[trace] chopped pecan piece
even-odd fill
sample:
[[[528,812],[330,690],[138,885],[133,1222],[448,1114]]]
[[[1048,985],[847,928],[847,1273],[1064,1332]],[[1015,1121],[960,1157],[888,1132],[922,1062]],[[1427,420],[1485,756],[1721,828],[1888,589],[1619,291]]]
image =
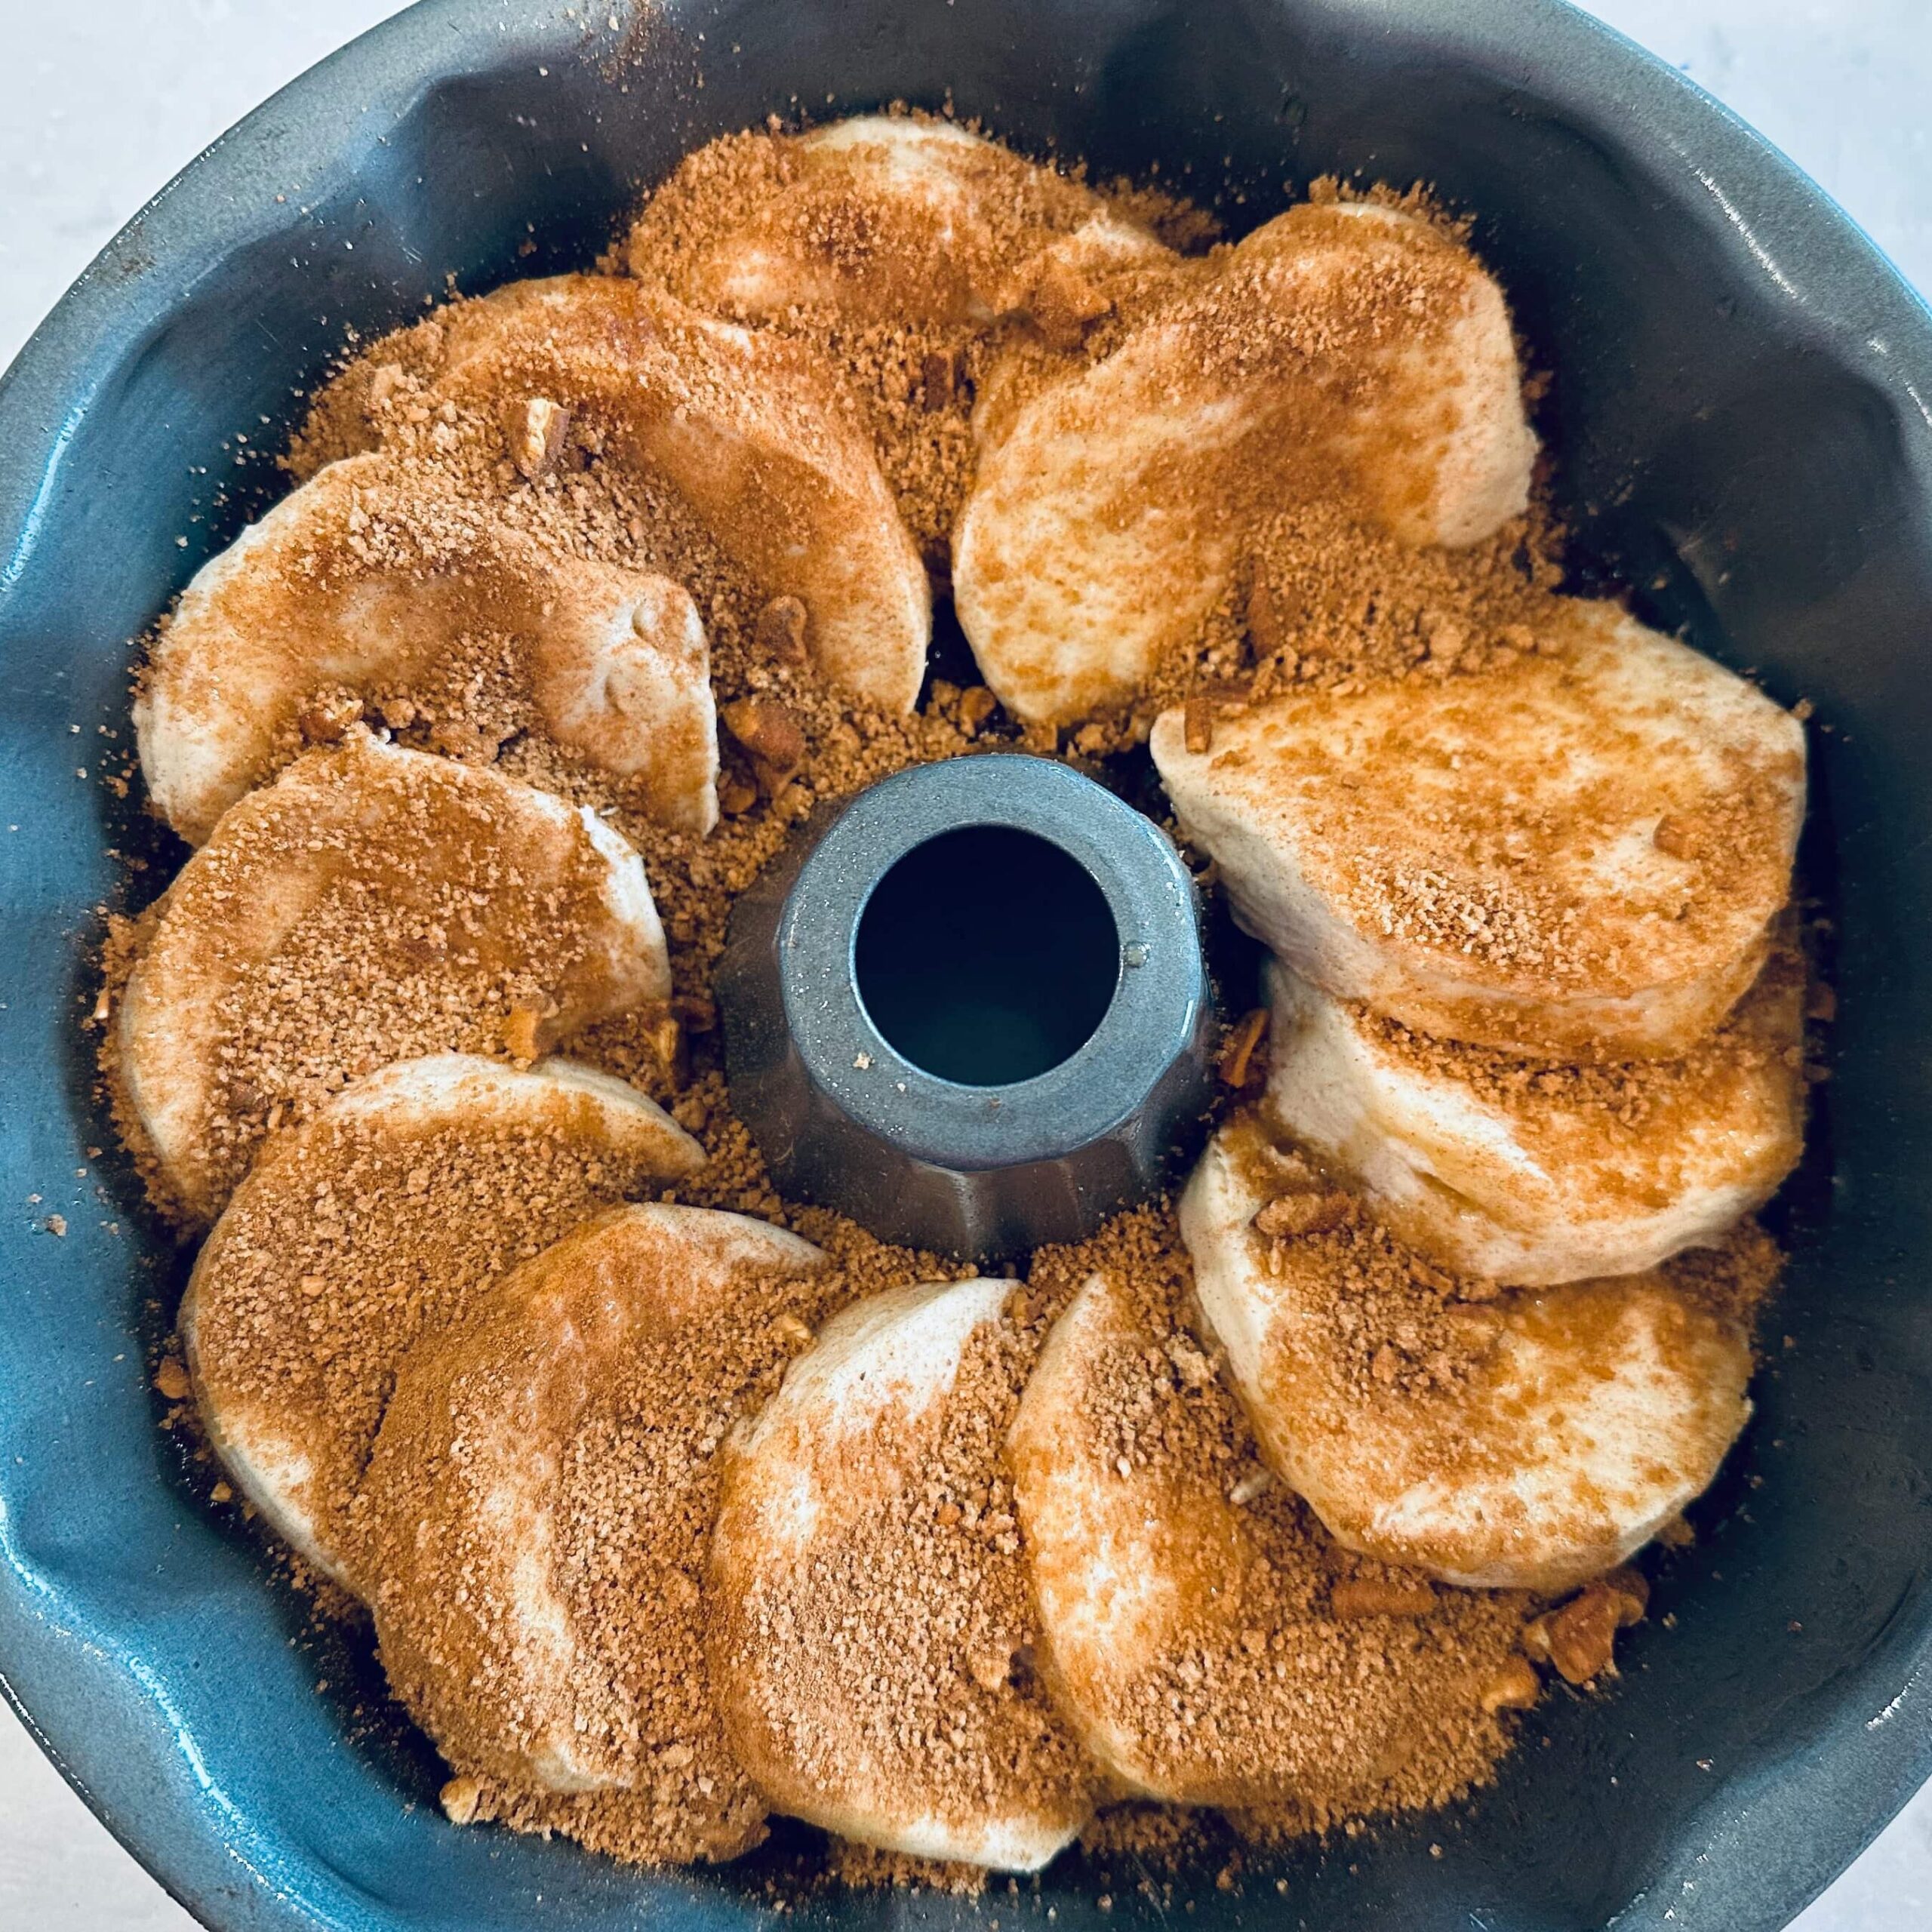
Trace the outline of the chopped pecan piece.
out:
[[[1590,1589],[1607,1591],[1617,1600],[1619,1609],[1619,1628],[1629,1627],[1641,1621],[1647,1611],[1651,1589],[1647,1579],[1633,1567],[1623,1566],[1609,1573],[1590,1586]]]
[[[1567,1681],[1578,1686],[1589,1682],[1614,1666],[1614,1636],[1618,1626],[1617,1603],[1607,1593],[1586,1592],[1549,1616],[1546,1639],[1551,1663]]]
[[[706,995],[687,993],[675,995],[671,1002],[671,1011],[691,1033],[707,1034],[715,1028],[718,1022],[718,1010],[715,1001]]]
[[[1656,849],[1669,857],[1687,862],[1697,856],[1691,828],[1683,819],[1668,813],[1659,820],[1653,833],[1653,843]]]
[[[1113,301],[1084,276],[1062,261],[1048,260],[1035,279],[1026,303],[1032,318],[1051,346],[1066,352],[1078,349],[1088,328],[1112,310]]]
[[[928,411],[935,413],[947,409],[964,398],[967,386],[965,358],[962,350],[955,347],[930,352],[921,358],[920,385],[921,407]]]
[[[475,1779],[466,1776],[452,1778],[441,1788],[438,1798],[447,1819],[452,1823],[462,1827],[475,1822],[481,1796],[481,1786]]]
[[[538,1029],[542,1016],[534,1008],[521,1004],[513,1006],[505,1017],[503,1028],[503,1048],[512,1059],[528,1063],[534,1060],[539,1053]]]
[[[1287,651],[1291,648],[1302,615],[1296,599],[1258,572],[1249,586],[1245,612],[1250,636],[1260,653],[1271,654]]]
[[[1245,1507],[1273,1488],[1275,1479],[1271,1472],[1257,1466],[1251,1469],[1235,1481],[1228,1492],[1228,1500],[1236,1507]]]
[[[1201,755],[1211,749],[1214,734],[1215,716],[1213,700],[1206,696],[1198,695],[1187,698],[1183,708],[1183,732],[1185,747],[1189,753]]]
[[[989,1693],[1000,1691],[1008,1681],[1012,1669],[1013,1653],[1010,1647],[992,1642],[975,1646],[968,1653],[968,1662],[969,1673],[982,1689]]]
[[[1430,1614],[1437,1601],[1433,1589],[1424,1581],[1404,1582],[1355,1578],[1338,1580],[1331,1589],[1331,1614],[1341,1619],[1357,1619],[1377,1616],[1420,1617]]]
[[[780,703],[762,698],[745,697],[725,706],[720,716],[728,731],[749,757],[760,790],[768,798],[775,798],[803,761],[806,747],[803,731],[791,712]]]
[[[385,362],[377,366],[371,375],[367,395],[371,411],[377,413],[389,408],[404,383],[403,372],[397,365]]]
[[[1306,1235],[1327,1231],[1346,1224],[1352,1217],[1352,1204],[1347,1194],[1333,1189],[1286,1193],[1267,1203],[1254,1217],[1256,1230],[1269,1238]]]
[[[1197,1389],[1208,1386],[1214,1381],[1217,1371],[1214,1359],[1194,1345],[1186,1336],[1172,1335],[1163,1343],[1163,1350],[1184,1386]]]
[[[306,742],[318,744],[337,743],[364,715],[363,700],[352,694],[339,692],[315,694],[304,704],[297,718],[298,727]]]
[[[1266,1072],[1266,1057],[1263,1045],[1267,1033],[1269,1016],[1266,1008],[1252,1009],[1230,1032],[1223,1050],[1219,1069],[1221,1078],[1229,1087],[1238,1091],[1257,1081]]]
[[[673,1088],[681,1089],[688,1077],[689,1068],[688,1040],[682,1023],[672,1014],[666,1013],[652,1024],[649,1031],[652,1045]]]
[[[534,480],[554,466],[565,448],[570,429],[571,411],[546,398],[531,398],[514,408],[506,426],[511,459],[518,471],[528,480]]]
[[[1561,1607],[1537,1619],[1524,1632],[1524,1647],[1532,1657],[1546,1657],[1570,1684],[1581,1685],[1614,1669],[1614,1639],[1617,1631],[1641,1620],[1647,1607],[1648,1586],[1638,1573],[1626,1567],[1592,1583]]]
[[[1529,1709],[1538,1700],[1541,1687],[1538,1675],[1527,1659],[1515,1658],[1506,1663],[1484,1688],[1479,1700],[1484,1713],[1493,1715],[1503,1710]]]
[[[796,665],[807,662],[809,654],[808,638],[808,611],[802,600],[794,595],[783,595],[772,599],[761,609],[754,628],[757,648],[768,660],[774,663]]]
[[[1468,632],[1463,625],[1442,613],[1427,613],[1423,623],[1426,652],[1431,660],[1451,666],[1463,655],[1469,642]]]

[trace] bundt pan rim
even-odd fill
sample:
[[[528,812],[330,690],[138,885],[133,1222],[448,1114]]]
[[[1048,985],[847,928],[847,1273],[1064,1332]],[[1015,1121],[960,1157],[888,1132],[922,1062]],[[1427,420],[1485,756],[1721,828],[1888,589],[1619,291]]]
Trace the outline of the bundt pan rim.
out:
[[[120,889],[115,847],[171,866],[179,852],[99,785],[100,758],[126,747],[128,638],[275,488],[272,465],[234,459],[278,442],[351,322],[367,334],[420,312],[426,296],[588,262],[638,188],[703,137],[806,102],[817,116],[946,97],[1019,145],[1163,174],[1258,220],[1320,172],[1432,180],[1469,211],[1552,385],[1542,412],[1582,568],[1635,586],[1642,611],[1819,709],[1807,877],[1830,904],[1841,1017],[1809,1161],[1780,1208],[1793,1262],[1749,1435],[1703,1513],[1705,1546],[1665,1564],[1621,1685],[1606,1700],[1546,1699],[1497,1788],[1451,1811],[1249,1865],[1239,1895],[1197,1886],[1204,1927],[1244,1916],[1313,1927],[1779,1927],[1851,1860],[1932,1768],[1932,1340],[1915,1286],[1932,1272],[1932,1081],[1921,961],[1932,952],[1932,709],[1918,635],[1932,596],[1932,316],[1816,186],[1676,72],[1554,0],[660,0],[645,6],[426,0],[300,78],[189,166],[103,252],[0,382],[0,963],[5,1165],[19,1192],[0,1235],[0,1666],[8,1697],[78,1791],[168,1889],[217,1932],[509,1932],[509,1927],[746,1927],[763,1914],[768,1866],[640,1875],[552,1844],[447,1826],[428,1803],[434,1768],[405,1744],[355,1743],[255,1546],[204,1514],[160,1431],[146,1367],[183,1273],[111,1148],[83,1032],[101,905]],[[1035,1911],[998,1890],[985,1907],[939,1895],[832,1894],[798,1909],[838,1930]],[[1096,1932],[1160,1909],[1124,1890],[1105,1917],[1077,1860],[1046,1881],[1062,1932]]]

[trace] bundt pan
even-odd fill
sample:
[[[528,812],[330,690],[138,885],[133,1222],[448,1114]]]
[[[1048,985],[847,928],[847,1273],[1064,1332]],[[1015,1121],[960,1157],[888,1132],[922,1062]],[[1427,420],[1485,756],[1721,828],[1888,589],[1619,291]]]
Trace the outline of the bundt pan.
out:
[[[1932,1767],[1932,318],[1817,189],[1681,77],[1554,0],[658,0],[427,1],[302,78],[204,155],[120,234],[0,385],[0,1026],[8,1210],[0,1250],[0,1660],[10,1696],[88,1802],[182,1901],[223,1932],[481,1932],[749,1926],[767,1916],[777,1850],[729,1869],[645,1875],[553,1844],[445,1823],[427,1752],[365,1715],[380,1702],[354,1644],[314,1638],[257,1548],[205,1515],[163,1431],[147,1370],[185,1271],[143,1214],[94,1095],[88,1012],[103,907],[124,891],[120,853],[151,860],[134,892],[151,891],[177,855],[100,777],[127,750],[130,638],[275,490],[269,461],[347,333],[386,330],[445,292],[589,263],[639,191],[703,139],[766,116],[947,100],[1022,147],[1175,183],[1252,223],[1321,174],[1432,183],[1475,225],[1551,387],[1541,417],[1575,532],[1574,566],[1635,586],[1644,613],[1817,710],[1807,878],[1832,919],[1840,1019],[1805,1169],[1777,1210],[1792,1256],[1749,1434],[1700,1513],[1700,1546],[1661,1565],[1653,1618],[1626,1640],[1623,1679],[1604,1698],[1549,1697],[1496,1787],[1463,1809],[1251,1866],[1235,1893],[1191,1884],[1198,1927],[1770,1928],[1783,1924],[1859,1851]],[[1017,1897],[829,1893],[799,1904],[808,1921],[839,1929],[1000,1920],[1121,1932],[1159,1910],[1122,1884],[1106,1916],[1077,1857]]]

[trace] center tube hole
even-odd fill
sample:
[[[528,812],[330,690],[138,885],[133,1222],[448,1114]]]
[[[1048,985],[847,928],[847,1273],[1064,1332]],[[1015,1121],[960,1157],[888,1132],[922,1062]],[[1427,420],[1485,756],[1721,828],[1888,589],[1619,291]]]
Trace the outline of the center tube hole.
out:
[[[897,861],[875,886],[859,924],[854,952],[857,992],[880,1035],[910,1063],[937,1078],[977,1088],[1007,1084],[1038,1076],[1070,1058],[1096,1031],[1113,998],[1119,961],[1119,937],[1104,893],[1079,863],[1048,840],[1013,827],[982,826],[946,832],[924,842]]]

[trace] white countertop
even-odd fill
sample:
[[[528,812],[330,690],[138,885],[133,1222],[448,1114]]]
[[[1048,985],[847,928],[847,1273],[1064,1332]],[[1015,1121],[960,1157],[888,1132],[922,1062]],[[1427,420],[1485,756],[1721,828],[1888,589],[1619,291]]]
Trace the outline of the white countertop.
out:
[[[269,93],[353,35],[399,9],[395,0],[97,0],[55,8],[39,0],[0,0],[0,367],[115,229],[175,169]],[[1923,290],[1932,283],[1932,0],[1596,0],[1590,10],[1677,63],[1788,151],[1853,213]],[[11,1716],[0,1714],[0,1927],[24,1932],[192,1932],[192,1921],[123,1854],[62,1782]],[[1932,1923],[1932,1786],[1798,1924],[1801,1932],[1924,1932]]]

